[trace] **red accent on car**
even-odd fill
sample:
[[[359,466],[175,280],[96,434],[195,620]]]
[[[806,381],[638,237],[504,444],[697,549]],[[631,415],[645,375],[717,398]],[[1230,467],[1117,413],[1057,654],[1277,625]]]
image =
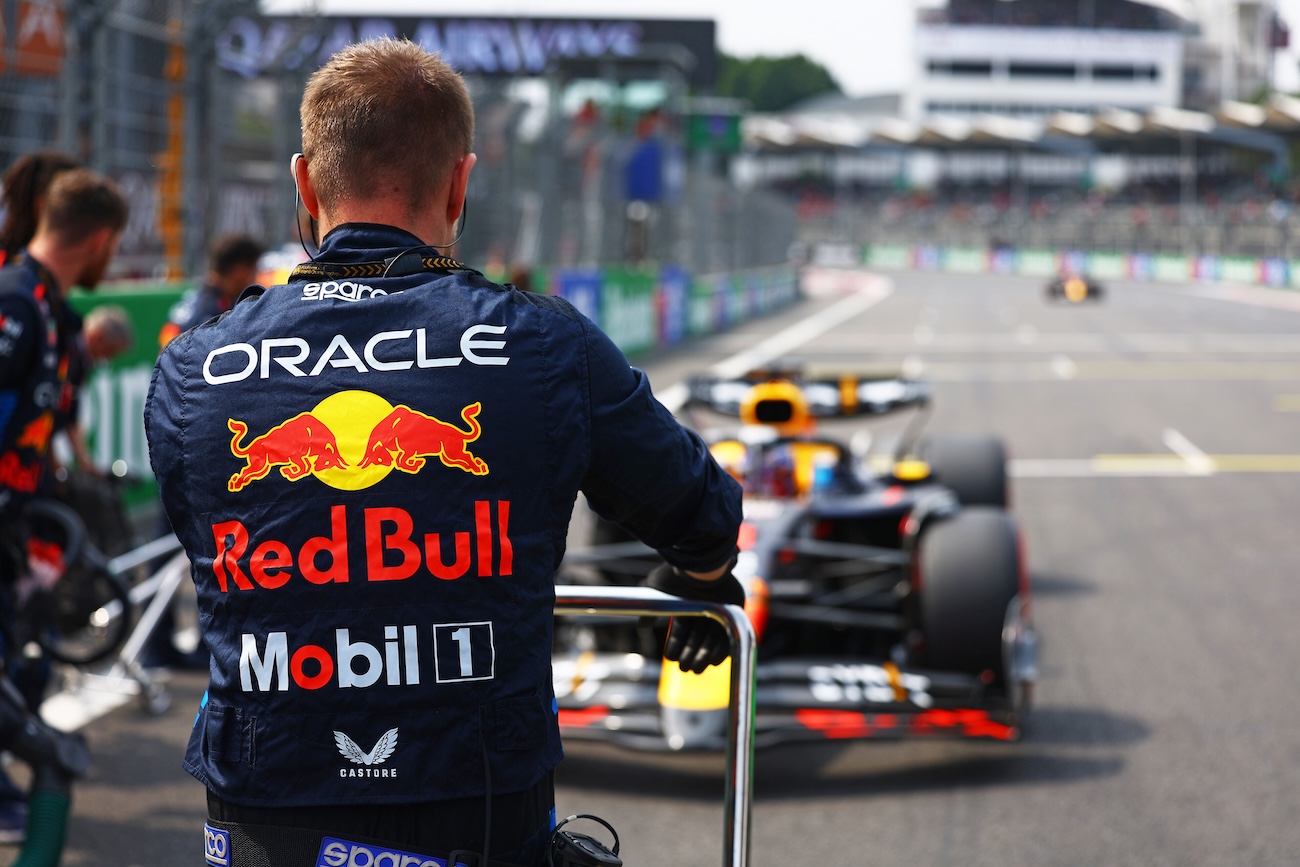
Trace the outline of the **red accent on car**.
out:
[[[758,532],[756,526],[749,522],[742,522],[739,529],[737,541],[738,548],[742,551],[751,550],[757,542]]]
[[[607,718],[610,714],[609,708],[602,706],[594,706],[589,708],[577,709],[559,709],[558,714],[558,722],[561,727],[565,726],[580,727],[589,725]]]

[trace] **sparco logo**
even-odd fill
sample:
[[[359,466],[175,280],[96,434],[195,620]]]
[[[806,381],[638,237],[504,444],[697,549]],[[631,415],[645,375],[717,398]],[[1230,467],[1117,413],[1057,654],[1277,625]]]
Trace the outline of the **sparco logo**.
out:
[[[376,296],[388,295],[386,291],[350,281],[328,281],[308,283],[303,286],[302,300],[336,299],[353,302]]]
[[[422,855],[343,840],[325,836],[314,867],[445,867],[444,860]]]
[[[355,764],[366,766],[365,768],[340,768],[339,777],[371,776],[396,777],[396,769],[372,769],[368,766],[383,764],[395,751],[398,737],[398,728],[394,727],[386,732],[369,752],[364,751],[347,735],[337,730],[333,732],[336,744],[340,754]]]

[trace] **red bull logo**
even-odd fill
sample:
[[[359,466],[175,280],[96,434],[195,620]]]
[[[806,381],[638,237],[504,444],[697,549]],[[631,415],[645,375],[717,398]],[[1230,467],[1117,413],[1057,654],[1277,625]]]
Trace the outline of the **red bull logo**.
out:
[[[245,458],[245,468],[231,477],[227,488],[232,492],[239,491],[252,481],[266,477],[274,467],[279,467],[283,477],[290,481],[296,481],[313,472],[348,466],[339,454],[337,443],[331,430],[309,412],[304,412],[274,427],[266,433],[253,439],[245,447],[239,444],[248,431],[246,423],[235,419],[228,419],[228,427],[232,433],[231,450],[235,456]]]
[[[476,402],[463,408],[461,418],[468,427],[466,431],[403,405],[396,407],[372,432],[366,447],[366,453],[359,466],[392,466],[406,473],[417,473],[425,466],[425,457],[438,457],[445,466],[459,468],[475,475],[484,475],[489,472],[486,463],[466,450],[466,445],[477,440],[482,431],[477,419],[482,404]]]
[[[310,475],[339,490],[358,490],[374,485],[395,469],[412,475],[421,471],[431,458],[437,458],[442,465],[476,475],[487,475],[488,464],[467,449],[481,434],[479,401],[465,406],[460,414],[464,428],[403,405],[394,407],[384,399],[367,391],[353,390],[329,396],[307,412],[303,412],[244,443],[249,428],[245,422],[229,418],[232,454],[244,460],[245,466],[229,478],[228,489],[235,493],[278,468],[284,479],[296,482]]]
[[[25,447],[34,449],[40,452],[44,452],[48,446],[51,437],[53,433],[54,422],[52,413],[45,412],[25,426],[15,442],[16,447]]]

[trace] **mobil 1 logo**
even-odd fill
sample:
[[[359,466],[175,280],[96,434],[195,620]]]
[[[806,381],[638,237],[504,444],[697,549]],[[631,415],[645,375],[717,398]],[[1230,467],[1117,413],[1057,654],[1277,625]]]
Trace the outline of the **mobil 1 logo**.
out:
[[[440,683],[491,680],[495,674],[495,651],[491,621],[437,624],[433,625],[434,649],[436,680]]]

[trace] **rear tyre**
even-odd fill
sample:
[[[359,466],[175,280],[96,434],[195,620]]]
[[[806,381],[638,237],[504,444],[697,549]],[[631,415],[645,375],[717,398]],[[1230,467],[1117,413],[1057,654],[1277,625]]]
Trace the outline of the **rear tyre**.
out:
[[[1003,638],[1009,607],[1019,592],[1018,534],[1014,520],[1002,510],[984,507],[967,508],[927,528],[921,538],[918,556],[920,579],[918,617],[924,639],[921,663],[932,669],[973,674],[993,673],[992,685],[1009,688]]]
[[[1005,447],[1000,439],[986,435],[944,435],[925,438],[920,444],[919,455],[930,467],[935,481],[949,488],[963,505],[1005,508],[1009,505]]]

